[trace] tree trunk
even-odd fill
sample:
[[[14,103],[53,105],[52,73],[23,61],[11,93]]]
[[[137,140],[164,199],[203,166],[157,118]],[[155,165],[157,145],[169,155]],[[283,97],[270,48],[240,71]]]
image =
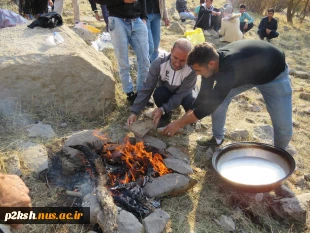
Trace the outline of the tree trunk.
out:
[[[289,0],[287,10],[287,22],[292,24],[293,22],[293,14],[292,16],[293,4],[294,0]]]
[[[298,6],[301,2],[301,0],[296,1],[292,0],[289,0],[288,4],[287,13],[287,22],[292,24],[293,22],[293,18],[295,13]]]

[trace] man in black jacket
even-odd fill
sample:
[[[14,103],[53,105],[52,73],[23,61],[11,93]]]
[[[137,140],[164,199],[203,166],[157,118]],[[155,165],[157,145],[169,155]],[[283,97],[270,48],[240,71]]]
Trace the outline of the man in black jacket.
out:
[[[278,24],[277,20],[273,18],[274,13],[274,9],[270,8],[269,10],[268,8],[268,16],[263,18],[260,23],[258,29],[259,27],[258,32],[257,32],[261,40],[265,40],[264,39],[266,36],[268,43],[273,38],[275,38],[279,36],[279,34],[280,33],[276,32],[277,28],[277,24]]]
[[[220,10],[216,8],[212,5],[213,1],[214,0],[206,0],[206,2],[200,6],[200,10],[199,10],[197,22],[195,26],[196,29],[196,27],[201,28],[206,36],[211,36],[211,35],[217,38],[218,36],[218,30],[220,29],[221,25],[221,14]]]
[[[142,89],[143,83],[147,76],[150,64],[149,59],[148,31],[146,24],[147,17],[146,6],[146,0],[95,0],[96,3],[107,5],[108,11],[109,11],[108,26],[118,63],[120,76],[122,82],[123,90],[127,95],[127,99],[132,105],[136,97],[132,80],[130,76],[130,66],[128,56],[128,43],[134,51],[137,57],[138,68],[137,81],[137,89],[138,93]]]
[[[198,96],[193,104],[192,109],[185,114],[181,119],[173,122],[165,128],[165,135],[172,136],[181,127],[194,122],[207,116],[212,114],[212,127],[213,137],[209,141],[199,143],[200,146],[219,145],[223,142],[225,130],[226,113],[229,105],[233,97],[243,92],[255,87],[261,92],[265,101],[268,112],[269,112],[274,130],[274,146],[284,149],[288,146],[292,136],[292,90],[288,73],[288,68],[285,61],[285,54],[280,50],[271,44],[258,40],[241,40],[232,43],[217,50],[210,44],[206,42],[195,47],[189,55],[187,59],[187,64],[195,70],[197,75],[202,75],[201,87]]]

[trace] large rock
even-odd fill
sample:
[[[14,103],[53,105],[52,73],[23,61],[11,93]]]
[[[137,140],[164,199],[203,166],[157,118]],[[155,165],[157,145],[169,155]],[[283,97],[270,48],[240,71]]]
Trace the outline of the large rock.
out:
[[[306,223],[308,208],[309,210],[310,193],[305,193],[294,197],[288,198],[284,198],[279,200],[275,200],[273,204],[272,205],[273,210],[280,216],[286,219],[288,218],[296,220],[302,223]]]
[[[39,173],[44,170],[48,168],[48,155],[46,147],[40,144],[29,142],[24,142],[19,145],[19,150],[21,151],[21,155],[23,162],[24,167],[25,167],[31,172]]]
[[[160,209],[158,209],[148,216],[142,221],[145,229],[146,233],[162,233],[166,225],[170,218],[170,215],[164,211]]]
[[[134,215],[129,212],[123,210],[119,213],[118,218],[118,232],[121,233],[145,233],[144,228],[143,226]]]
[[[155,178],[153,178],[152,181],[147,183],[143,190],[146,196],[151,197],[177,196],[185,192],[194,186],[197,182],[197,180],[191,178],[180,174],[175,173],[171,173]]]
[[[30,106],[34,109],[43,109],[50,110],[50,106],[54,106],[52,110],[81,117],[81,116],[91,118],[108,114],[113,108],[115,101],[115,81],[112,74],[112,69],[111,62],[101,53],[99,53],[89,46],[70,29],[66,26],[58,27],[51,29],[46,29],[38,27],[31,29],[24,25],[17,25],[19,26],[1,29],[0,45],[1,43],[0,64],[1,73],[0,80],[0,112],[5,107]],[[64,42],[55,46],[50,46],[46,44],[46,38],[56,31],[64,38]]]

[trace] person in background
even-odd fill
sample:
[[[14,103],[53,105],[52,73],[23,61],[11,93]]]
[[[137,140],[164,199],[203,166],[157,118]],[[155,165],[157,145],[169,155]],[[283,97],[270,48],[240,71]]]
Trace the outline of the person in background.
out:
[[[188,19],[195,20],[195,16],[188,10],[187,5],[187,0],[177,0],[176,3],[176,8],[178,12],[182,22],[185,22],[187,18]]]
[[[76,23],[80,22],[80,15],[79,0],[72,0],[73,11],[74,15],[74,23]],[[54,3],[54,12],[56,12],[60,15],[62,16],[63,10],[63,8],[64,0],[55,0]]]
[[[146,3],[148,16],[147,23],[148,34],[149,50],[150,62],[154,61],[158,56],[158,51],[160,42],[161,32],[161,19],[165,22],[165,26],[169,26],[170,22],[168,16],[166,7],[165,0],[147,0]]]
[[[240,16],[240,14],[234,14],[233,11],[233,7],[230,5],[226,5],[226,7],[224,9],[224,17],[222,18],[221,29],[220,28],[219,33],[222,37],[221,36],[220,41],[225,41],[230,43],[242,39],[243,35],[239,28],[240,24],[239,18]]]
[[[114,51],[118,62],[118,66],[123,89],[123,90],[127,95],[127,100],[130,105],[132,105],[137,95],[134,91],[134,86],[130,74],[130,67],[128,53],[128,45],[130,45],[137,57],[138,69],[136,89],[138,93],[142,88],[145,80],[147,76],[150,65],[149,56],[148,33],[146,23],[147,19],[146,4],[146,0],[123,0],[119,1],[113,0],[96,0],[99,4],[103,4],[107,6],[109,13],[108,22],[109,20],[109,32],[111,36],[111,41],[114,47]]]
[[[277,20],[273,18],[274,13],[274,9],[270,8],[266,11],[268,12],[266,17],[263,18],[260,23],[258,28],[258,32],[257,32],[261,40],[264,40],[265,36],[266,38],[269,43],[271,39],[279,36],[279,34],[277,31],[278,24]]]
[[[131,108],[131,114],[127,121],[128,125],[136,121],[138,116],[146,105],[152,94],[157,107],[152,113],[154,124],[160,127],[165,126],[171,115],[172,110],[182,105],[185,111],[189,110],[198,93],[195,88],[197,78],[195,73],[192,68],[186,65],[187,57],[192,48],[192,43],[188,40],[183,38],[177,40],[171,50],[171,54],[163,58],[157,58],[151,65],[148,76],[134,103]]]
[[[239,8],[239,12],[241,13],[240,20],[240,29],[243,34],[244,34],[249,31],[249,30],[253,28],[254,24],[254,20],[246,11],[246,6],[243,4],[241,4]],[[245,21],[246,20],[248,21]]]
[[[200,5],[195,8],[194,13],[194,15],[197,19],[198,17],[198,16],[200,9],[201,5],[205,3],[205,0],[200,0]]]
[[[0,208],[3,207],[31,207],[31,200],[28,194],[29,194],[29,190],[21,179],[21,178],[15,175],[3,174],[0,173]],[[15,223],[14,225],[12,225],[13,228],[18,229],[22,228],[21,224],[16,225]],[[0,231],[1,233],[1,228]]]
[[[35,1],[29,0],[25,0],[24,3],[23,5],[22,3],[22,14],[26,19],[31,20],[33,19],[32,16],[36,18],[38,18],[40,15],[45,13],[48,12],[48,6],[53,6],[53,2],[50,0],[33,0]],[[21,2],[23,2],[22,0]]]
[[[187,64],[195,70],[197,75],[201,75],[202,79],[200,91],[192,107],[192,110],[187,112],[183,117],[169,124],[164,130],[165,135],[172,136],[182,127],[212,114],[212,130],[213,136],[210,140],[197,142],[199,146],[207,147],[218,146],[222,144],[224,139],[226,116],[228,107],[234,96],[256,87],[261,92],[271,119],[274,131],[274,146],[285,150],[289,143],[293,134],[292,111],[292,89],[290,81],[288,68],[285,59],[285,54],[281,50],[269,43],[258,40],[241,40],[229,44],[217,50],[210,44],[206,42],[195,46],[187,58]]]
[[[221,26],[221,14],[220,10],[216,8],[212,5],[213,1],[214,0],[206,0],[206,2],[205,3],[201,5],[198,16],[197,22],[194,28],[199,27],[197,28],[201,28],[206,36],[212,36],[218,38],[219,34],[217,33]]]
[[[100,5],[102,13],[102,15],[106,25],[106,31],[108,31],[108,19],[109,13],[107,9],[106,5]],[[98,12],[98,10],[96,4],[94,0],[89,0],[89,2],[91,6],[93,13],[94,11],[95,17],[98,20],[99,22],[101,18]]]

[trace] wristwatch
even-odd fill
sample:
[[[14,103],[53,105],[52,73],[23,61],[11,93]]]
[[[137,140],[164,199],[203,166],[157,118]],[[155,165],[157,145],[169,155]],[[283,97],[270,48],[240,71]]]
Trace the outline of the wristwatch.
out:
[[[160,107],[160,108],[162,111],[162,115],[166,114],[165,113],[165,111],[163,107]]]

